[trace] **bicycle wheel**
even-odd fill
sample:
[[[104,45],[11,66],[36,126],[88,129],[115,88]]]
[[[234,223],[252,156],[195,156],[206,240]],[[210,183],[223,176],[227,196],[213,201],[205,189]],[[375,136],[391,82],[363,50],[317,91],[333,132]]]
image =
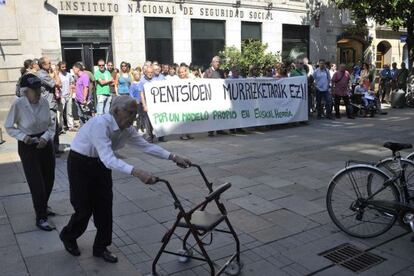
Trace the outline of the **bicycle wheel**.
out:
[[[401,158],[401,165],[404,170],[404,172],[405,184],[408,190],[410,197],[414,197],[414,162],[411,160],[403,158],[402,160]],[[390,175],[398,175],[398,172],[393,171],[393,167],[392,164],[393,160],[392,158],[389,158],[382,160],[375,166]],[[404,188],[403,187],[404,183],[398,183],[401,185],[400,190]],[[408,203],[409,199],[405,199],[406,203]]]
[[[414,152],[410,154],[405,158],[412,161],[414,161]]]
[[[328,213],[335,225],[343,231],[352,236],[360,238],[369,238],[378,236],[386,232],[392,227],[396,220],[397,216],[371,204],[364,204],[365,200],[371,195],[381,191],[370,200],[399,201],[399,193],[397,188],[393,184],[381,190],[384,186],[384,182],[390,178],[384,172],[372,166],[364,165],[356,165],[347,168],[336,174],[329,185],[326,201]]]

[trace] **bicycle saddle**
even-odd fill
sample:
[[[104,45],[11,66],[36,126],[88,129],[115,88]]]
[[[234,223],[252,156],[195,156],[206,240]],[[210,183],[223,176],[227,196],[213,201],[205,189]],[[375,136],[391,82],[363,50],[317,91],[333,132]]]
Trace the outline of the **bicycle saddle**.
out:
[[[401,143],[391,142],[385,142],[383,146],[388,149],[389,149],[393,152],[396,152],[405,149],[409,149],[413,147],[412,144]]]

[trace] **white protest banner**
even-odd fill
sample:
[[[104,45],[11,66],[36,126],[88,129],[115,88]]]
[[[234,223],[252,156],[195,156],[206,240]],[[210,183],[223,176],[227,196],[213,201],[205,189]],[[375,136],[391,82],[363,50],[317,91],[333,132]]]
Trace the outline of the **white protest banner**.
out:
[[[172,134],[185,134],[229,129],[304,121],[308,121],[308,93],[306,76],[286,78],[278,80],[270,78],[228,79],[189,79],[165,81],[156,81],[145,84],[144,90],[148,108],[148,113],[156,135],[161,136]]]

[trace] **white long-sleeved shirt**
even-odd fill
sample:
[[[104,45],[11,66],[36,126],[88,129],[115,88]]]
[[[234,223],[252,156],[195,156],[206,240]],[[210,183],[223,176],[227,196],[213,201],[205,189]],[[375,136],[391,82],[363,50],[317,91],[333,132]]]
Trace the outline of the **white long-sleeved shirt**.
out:
[[[133,171],[133,166],[119,159],[114,155],[114,151],[120,149],[125,146],[126,143],[134,145],[141,149],[146,153],[162,159],[168,159],[170,155],[170,152],[156,145],[150,144],[141,136],[137,132],[133,127],[122,130],[119,127],[114,117],[110,114],[106,114],[94,117],[81,127],[71,144],[71,150],[86,156],[100,159],[108,169],[114,169],[129,174]]]
[[[8,134],[22,142],[27,135],[44,134],[40,137],[47,141],[52,140],[55,134],[55,123],[52,121],[49,108],[49,103],[42,97],[37,104],[31,104],[25,95],[14,101],[11,107],[5,122],[5,127]]]

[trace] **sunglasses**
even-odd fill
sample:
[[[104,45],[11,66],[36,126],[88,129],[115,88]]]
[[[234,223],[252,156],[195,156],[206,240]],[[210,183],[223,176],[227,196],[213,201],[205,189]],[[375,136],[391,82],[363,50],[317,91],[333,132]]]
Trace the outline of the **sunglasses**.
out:
[[[104,67],[106,65],[102,64],[97,65],[100,67]]]

